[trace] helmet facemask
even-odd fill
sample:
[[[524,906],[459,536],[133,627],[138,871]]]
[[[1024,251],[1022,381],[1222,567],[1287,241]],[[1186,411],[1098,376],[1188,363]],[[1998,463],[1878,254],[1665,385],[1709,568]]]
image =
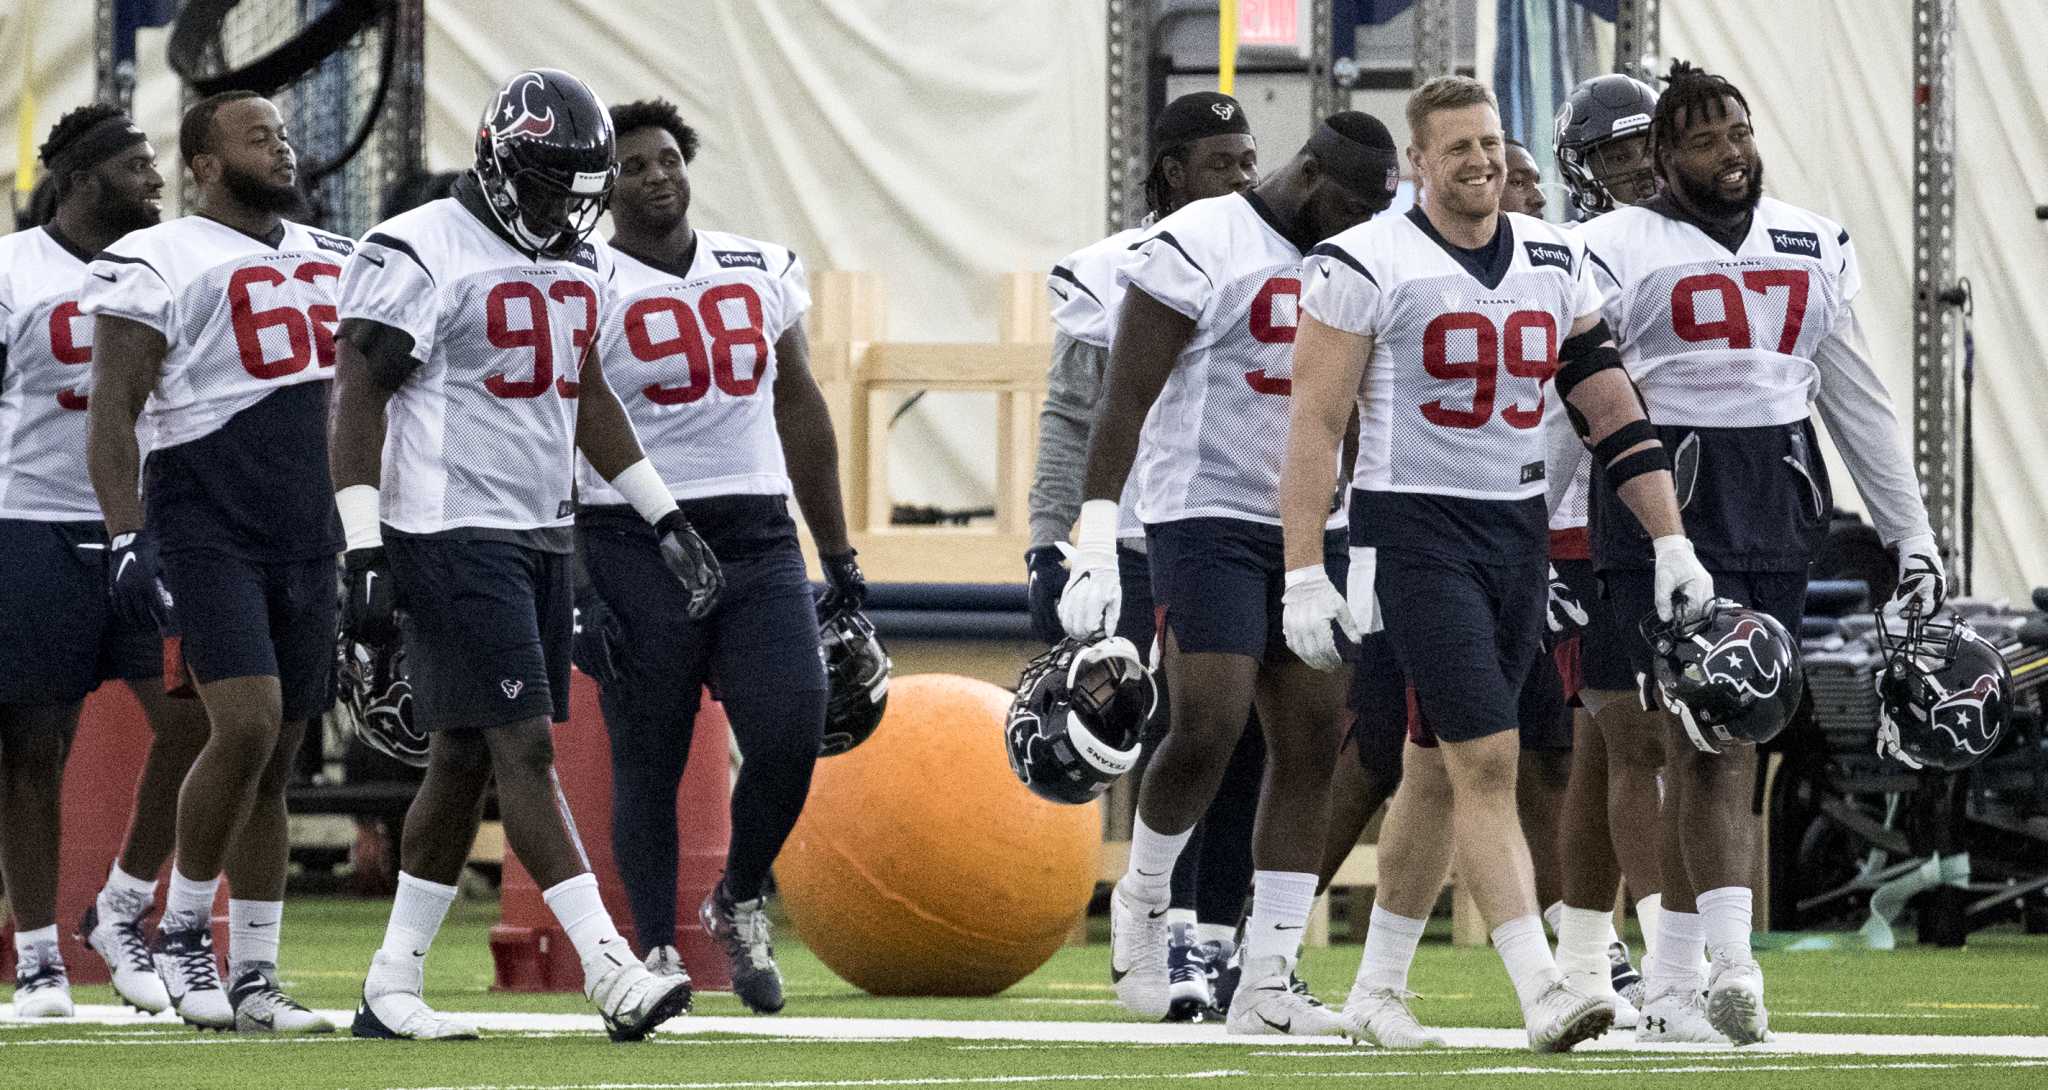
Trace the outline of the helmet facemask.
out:
[[[481,177],[487,201],[499,224],[524,247],[540,255],[564,259],[595,230],[605,210],[617,172],[616,165],[604,172],[575,172],[573,184],[566,187],[538,167],[520,168],[505,151],[505,142],[492,137],[492,152],[497,178]]]

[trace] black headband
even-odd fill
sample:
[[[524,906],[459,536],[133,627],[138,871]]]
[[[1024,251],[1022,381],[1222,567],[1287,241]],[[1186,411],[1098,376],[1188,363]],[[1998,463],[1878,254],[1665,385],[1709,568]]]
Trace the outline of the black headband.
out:
[[[1324,122],[1319,124],[1305,146],[1323,166],[1327,174],[1352,196],[1369,201],[1391,200],[1397,190],[1400,178],[1399,155],[1392,147],[1383,148],[1366,145],[1349,138]]]
[[[125,115],[109,116],[91,127],[56,156],[54,161],[47,164],[51,173],[61,177],[77,170],[89,169],[147,139],[146,135]]]

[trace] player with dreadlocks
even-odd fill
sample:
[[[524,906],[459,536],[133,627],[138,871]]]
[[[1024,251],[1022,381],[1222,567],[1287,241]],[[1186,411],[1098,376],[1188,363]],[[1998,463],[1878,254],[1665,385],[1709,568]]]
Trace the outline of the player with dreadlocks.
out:
[[[1883,539],[1900,551],[1900,581],[1887,613],[1927,617],[1940,607],[1946,590],[1943,568],[1887,391],[1879,378],[1852,305],[1861,287],[1859,264],[1847,230],[1831,219],[1762,195],[1763,167],[1747,102],[1740,90],[1719,76],[1676,61],[1652,119],[1652,157],[1665,189],[1649,201],[1601,216],[1582,227],[1606,314],[1663,445],[1671,450],[1684,527],[1719,594],[1770,614],[1795,633],[1803,615],[1808,564],[1826,529],[1831,496],[1810,415],[1815,404]],[[1700,1018],[1738,1045],[1763,1040],[1767,1026],[1762,975],[1749,944],[1756,821],[1750,807],[1757,757],[1752,745],[1711,746],[1702,734],[1666,727],[1662,920],[1646,968],[1644,1021]],[[1654,651],[1637,624],[1651,608],[1652,542],[1599,475],[1594,476],[1592,553],[1636,673],[1650,672]],[[1702,1013],[1699,965],[1703,947],[1711,958]]]

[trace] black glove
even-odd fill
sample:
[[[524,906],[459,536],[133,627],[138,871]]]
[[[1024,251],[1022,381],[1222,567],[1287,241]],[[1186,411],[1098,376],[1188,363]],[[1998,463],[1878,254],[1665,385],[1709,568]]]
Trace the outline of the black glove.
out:
[[[341,612],[341,632],[346,638],[374,647],[385,646],[398,637],[396,590],[383,546],[347,550],[344,556],[344,595]]]
[[[1025,555],[1028,575],[1028,601],[1032,628],[1038,638],[1050,644],[1057,644],[1067,636],[1057,612],[1059,598],[1067,583],[1068,572],[1057,546],[1049,544],[1028,549]]]
[[[623,627],[604,599],[591,588],[579,593],[575,609],[571,652],[572,662],[581,672],[602,684],[614,683],[623,673],[625,645]]]
[[[153,533],[145,530],[116,535],[110,542],[108,577],[113,609],[129,625],[162,632],[169,622],[172,603],[170,594],[162,583],[157,545]]]
[[[715,609],[723,587],[723,577],[717,558],[679,509],[666,514],[655,527],[663,562],[689,595],[687,614],[692,620],[702,620]]]
[[[856,561],[857,553],[850,548],[844,554],[820,555],[820,562],[825,576],[827,587],[818,604],[818,615],[822,619],[844,611],[857,612],[863,608],[867,595],[867,588],[864,577]]]

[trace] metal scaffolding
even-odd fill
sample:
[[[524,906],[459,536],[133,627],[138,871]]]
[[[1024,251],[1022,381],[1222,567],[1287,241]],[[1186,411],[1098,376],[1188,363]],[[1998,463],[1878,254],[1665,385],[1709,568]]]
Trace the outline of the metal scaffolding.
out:
[[[1454,0],[1417,0],[1414,9],[1414,70],[1416,87],[1435,77],[1453,74],[1455,70],[1457,44],[1453,19]]]
[[[1106,229],[1111,234],[1138,223],[1147,210],[1143,188],[1146,172],[1148,68],[1151,51],[1153,6],[1150,0],[1108,0],[1106,55]]]
[[[1618,0],[1615,24],[1615,66],[1617,71],[1647,81],[1654,80],[1662,66],[1661,43],[1661,0]]]
[[[1311,130],[1325,118],[1337,112],[1343,95],[1336,82],[1335,65],[1337,46],[1334,34],[1332,0],[1312,0],[1310,16],[1310,52],[1308,76],[1310,80]],[[1345,50],[1349,52],[1351,43],[1345,42]]]
[[[1958,501],[1960,469],[1969,452],[1969,437],[1958,435],[1955,323],[1964,297],[1955,277],[1955,122],[1953,40],[1956,15],[1954,0],[1913,0],[1914,103],[1913,184],[1914,333],[1913,356],[1914,463],[1925,495],[1932,531],[1958,570],[1967,571],[1969,557],[1957,553],[1962,519]]]

